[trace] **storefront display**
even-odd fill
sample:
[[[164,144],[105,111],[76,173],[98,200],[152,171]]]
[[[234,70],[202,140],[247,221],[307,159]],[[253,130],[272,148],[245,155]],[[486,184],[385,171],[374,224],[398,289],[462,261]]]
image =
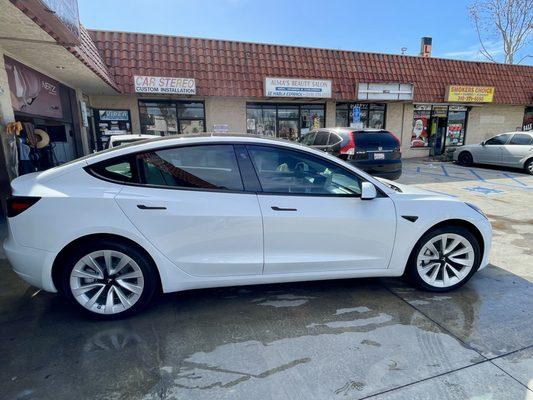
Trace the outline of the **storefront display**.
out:
[[[337,103],[336,108],[336,126],[343,127],[349,127],[353,121],[354,108],[359,114],[359,121],[364,128],[381,129],[385,129],[386,111],[386,105],[378,103]]]
[[[21,174],[43,170],[71,161],[81,154],[80,134],[78,117],[71,112],[77,106],[76,97],[74,91],[55,80],[9,57],[5,57],[5,63],[9,86],[11,101],[17,126],[21,128],[9,144],[16,162],[10,162],[12,171]]]
[[[291,140],[296,140],[303,135],[313,129],[321,128],[325,126],[325,106],[322,104],[284,104],[262,103],[247,103],[247,115],[246,119],[247,133],[264,135],[283,138]]]
[[[522,128],[523,131],[528,131],[533,130],[533,107],[526,107],[524,112],[524,116]]]
[[[431,153],[437,155],[443,153],[445,148],[451,146],[460,146],[464,144],[468,109],[467,107],[458,105],[433,105],[424,104],[420,105],[415,105],[413,116],[413,126],[411,138],[411,148],[430,147]]]
[[[142,134],[151,134],[164,136],[174,134],[191,134],[205,132],[205,108],[203,102],[168,101],[146,101],[140,100],[139,107],[141,130]]]

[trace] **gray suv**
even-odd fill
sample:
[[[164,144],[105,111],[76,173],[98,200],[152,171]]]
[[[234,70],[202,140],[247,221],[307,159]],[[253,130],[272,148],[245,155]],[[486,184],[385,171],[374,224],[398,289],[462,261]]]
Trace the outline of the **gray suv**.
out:
[[[470,165],[474,163],[506,166],[508,167],[523,168],[528,173],[533,175],[533,133],[527,132],[509,132],[500,134],[478,144],[466,145],[458,148],[454,153],[453,157],[455,161],[462,165]]]

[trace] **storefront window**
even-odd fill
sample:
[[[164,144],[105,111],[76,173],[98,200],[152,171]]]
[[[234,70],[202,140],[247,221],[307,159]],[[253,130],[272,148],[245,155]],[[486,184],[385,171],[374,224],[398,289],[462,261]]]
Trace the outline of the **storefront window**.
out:
[[[279,137],[292,140],[297,140],[301,135],[307,133],[310,129],[320,128],[325,126],[325,108],[323,104],[269,104],[247,103],[247,133]]]
[[[466,108],[462,109],[454,110],[452,105],[448,113],[448,121],[446,137],[445,146],[462,146],[464,143],[465,130],[466,122],[466,117],[467,113]]]
[[[533,107],[526,107],[525,109],[523,123],[522,130],[524,131],[528,131],[533,130]]]
[[[320,105],[301,106],[301,127],[300,134],[304,135],[311,130],[320,128],[324,126],[324,119],[325,115],[324,106]]]
[[[143,134],[150,134],[166,136],[179,133],[184,134],[200,133],[205,131],[205,120],[204,103],[200,102],[162,102],[140,101],[139,104],[141,130]]]
[[[411,147],[415,148],[420,147],[430,147],[433,154],[437,155],[443,153],[446,147],[453,146],[460,146],[464,144],[468,110],[466,106],[454,105],[450,106],[444,105],[415,105],[413,121],[413,126],[411,143]]]
[[[338,103],[336,109],[336,125],[342,127],[349,127],[353,121],[354,107],[359,115],[359,120],[363,125],[364,128],[382,129],[385,128],[385,123],[386,105],[377,103]]]

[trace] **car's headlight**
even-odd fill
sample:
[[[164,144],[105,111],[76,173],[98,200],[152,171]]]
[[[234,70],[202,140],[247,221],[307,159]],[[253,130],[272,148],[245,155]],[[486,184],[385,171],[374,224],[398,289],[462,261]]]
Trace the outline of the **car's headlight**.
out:
[[[488,218],[484,212],[478,207],[475,205],[471,203],[465,202],[465,204],[476,211],[480,214],[485,218],[488,219]]]

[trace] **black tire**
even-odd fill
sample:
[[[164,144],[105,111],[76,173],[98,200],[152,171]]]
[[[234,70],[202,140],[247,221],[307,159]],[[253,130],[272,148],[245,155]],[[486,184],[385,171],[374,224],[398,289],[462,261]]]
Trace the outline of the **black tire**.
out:
[[[67,254],[64,260],[60,278],[60,292],[65,297],[79,310],[90,317],[107,320],[122,318],[130,316],[144,309],[150,302],[159,285],[158,274],[155,266],[152,261],[144,253],[134,246],[123,242],[110,239],[97,239],[77,247]],[[110,314],[106,314],[90,311],[78,302],[72,291],[70,282],[72,270],[81,259],[87,255],[95,252],[109,250],[122,253],[126,255],[136,263],[142,274],[143,286],[139,297],[134,304],[125,310]],[[115,300],[119,300],[119,296],[115,294]],[[123,295],[124,290],[121,287]]]
[[[461,165],[465,166],[469,166],[473,164],[473,157],[471,153],[467,151],[464,151],[460,153],[458,157],[458,163]]]
[[[479,268],[481,261],[481,252],[480,245],[477,238],[471,231],[464,227],[455,225],[448,225],[433,229],[425,233],[416,244],[412,251],[407,264],[404,276],[415,286],[423,290],[433,292],[447,292],[458,288],[465,284]],[[446,287],[438,287],[430,285],[421,278],[417,268],[417,257],[422,247],[431,239],[442,234],[456,234],[461,236],[467,240],[471,244],[474,251],[474,263],[469,273],[459,283]]]
[[[526,173],[533,175],[533,158],[528,160],[527,160],[524,166]]]

